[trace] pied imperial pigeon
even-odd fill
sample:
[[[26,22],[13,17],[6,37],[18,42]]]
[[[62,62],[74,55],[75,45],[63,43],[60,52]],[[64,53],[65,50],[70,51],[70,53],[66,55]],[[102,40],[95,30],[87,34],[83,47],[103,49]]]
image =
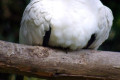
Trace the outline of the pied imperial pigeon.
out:
[[[110,30],[112,25],[113,19],[112,11],[107,7],[102,4],[100,0],[31,0],[24,12],[23,15],[21,23],[20,32],[20,43],[24,44],[33,45],[41,45],[46,46],[57,47],[66,48],[71,50],[86,49],[98,49],[99,46],[108,38]]]

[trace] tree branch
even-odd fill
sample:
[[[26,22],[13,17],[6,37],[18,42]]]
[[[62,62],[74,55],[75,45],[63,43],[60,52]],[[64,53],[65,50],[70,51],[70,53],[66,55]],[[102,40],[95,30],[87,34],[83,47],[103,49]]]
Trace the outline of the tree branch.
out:
[[[30,46],[12,43],[8,42],[0,41],[0,71],[3,72],[17,73],[18,74],[36,76],[45,78],[49,78],[52,77],[52,79],[62,80],[64,76],[64,78],[68,78],[72,80],[74,79],[74,80],[79,78],[79,80],[88,79],[86,78],[90,79],[88,80],[93,79],[99,80],[103,79],[107,79],[111,80],[116,79],[120,80],[120,53],[118,52],[99,51],[91,50],[90,50],[70,51],[66,53],[65,51],[60,50],[56,49],[48,48],[37,46]]]

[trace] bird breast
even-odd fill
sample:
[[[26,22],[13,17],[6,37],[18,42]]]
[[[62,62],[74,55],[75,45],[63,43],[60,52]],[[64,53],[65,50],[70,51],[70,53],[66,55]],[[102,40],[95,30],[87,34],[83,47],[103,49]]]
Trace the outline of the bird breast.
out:
[[[108,27],[106,27],[106,25],[103,24],[107,24],[110,22],[112,25],[112,14],[110,13],[108,7],[107,9],[108,11],[106,12],[100,0],[31,0],[30,5],[29,3],[25,10],[23,16],[21,23],[20,34],[20,42],[25,44],[38,45],[42,45],[43,41],[44,43],[44,38],[46,31],[52,30],[49,32],[51,33],[50,36],[48,44],[50,46],[54,46],[58,47],[69,48],[73,50],[84,48],[88,43],[91,38],[92,35],[96,33],[99,34],[95,42],[92,46],[92,48],[98,48],[105,39],[106,41],[106,37],[104,37],[104,33],[106,36],[109,35],[109,31],[107,31]],[[104,14],[99,14],[99,11],[101,7],[103,7],[101,12],[104,12]],[[100,22],[103,18],[105,22]],[[107,13],[111,15],[106,17]],[[110,21],[106,19],[110,17]],[[102,32],[100,28],[102,27]],[[99,26],[99,24],[102,25],[102,26]],[[105,30],[104,27],[104,25],[105,26]],[[97,44],[97,45],[94,44],[98,43]],[[100,38],[101,36],[101,40]]]
[[[72,0],[72,2],[66,2],[62,0],[54,0],[55,2],[50,1],[49,3],[47,2],[45,2],[45,5],[48,5],[46,9],[48,9],[47,11],[47,13],[48,11],[51,16],[51,22],[50,20],[51,28],[52,29],[50,38],[49,45],[54,46],[60,47],[59,46],[67,48],[65,47],[67,47],[71,49],[84,48],[82,47],[86,46],[93,33],[97,32],[98,29],[97,24],[97,19],[95,10],[91,11],[90,7],[80,2],[77,2]],[[47,3],[49,4],[46,4]]]

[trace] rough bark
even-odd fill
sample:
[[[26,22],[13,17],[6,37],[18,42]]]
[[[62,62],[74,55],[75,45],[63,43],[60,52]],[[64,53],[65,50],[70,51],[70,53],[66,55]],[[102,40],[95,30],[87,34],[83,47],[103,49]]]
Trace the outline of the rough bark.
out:
[[[99,51],[91,50],[85,50],[73,51],[69,51],[66,53],[65,51],[51,48],[47,48],[38,46],[30,46],[12,43],[8,42],[0,41],[0,71],[3,72],[15,73],[24,75],[28,75],[41,77],[46,78],[61,80],[81,80],[85,79],[90,80],[102,80],[100,79],[112,80],[114,79],[119,80],[120,78],[120,53],[118,52]]]

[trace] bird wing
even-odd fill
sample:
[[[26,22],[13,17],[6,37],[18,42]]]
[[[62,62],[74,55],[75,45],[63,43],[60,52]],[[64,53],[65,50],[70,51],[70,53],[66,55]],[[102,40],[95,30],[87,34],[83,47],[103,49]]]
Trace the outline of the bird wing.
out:
[[[47,13],[42,5],[43,4],[39,1],[41,0],[31,0],[31,1],[27,7],[26,8],[23,14],[22,20],[21,22],[21,26],[19,36],[20,34],[20,40],[19,38],[20,43],[25,44],[37,44],[42,45],[43,39],[44,35],[45,37],[45,32],[49,30],[49,25],[50,17]]]
[[[95,40],[89,48],[93,48],[96,49],[108,38],[110,30],[111,30],[112,23],[113,21],[113,17],[112,12],[108,7],[104,6],[100,8],[99,7],[98,16],[98,24],[99,30],[100,31],[96,32],[96,39]]]

